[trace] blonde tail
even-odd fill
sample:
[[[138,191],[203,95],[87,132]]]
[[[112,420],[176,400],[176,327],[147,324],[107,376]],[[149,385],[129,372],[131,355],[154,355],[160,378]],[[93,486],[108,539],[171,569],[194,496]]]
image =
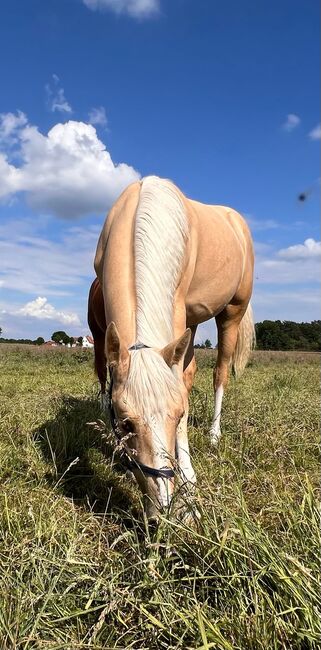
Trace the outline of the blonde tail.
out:
[[[245,368],[256,341],[252,307],[250,302],[239,326],[237,342],[235,350],[232,359],[232,366],[233,372],[236,377],[240,376]]]

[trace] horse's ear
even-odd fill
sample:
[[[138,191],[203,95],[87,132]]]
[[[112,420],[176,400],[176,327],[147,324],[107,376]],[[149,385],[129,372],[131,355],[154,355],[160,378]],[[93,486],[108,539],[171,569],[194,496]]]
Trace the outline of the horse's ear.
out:
[[[117,328],[114,322],[112,322],[107,326],[106,339],[106,346],[107,358],[108,364],[112,367],[119,366],[120,362],[124,362],[128,358],[129,354],[126,348],[122,346]]]
[[[178,364],[184,357],[190,343],[191,337],[191,330],[188,328],[182,336],[176,340],[169,344],[161,350],[161,354],[167,364],[170,368],[174,365]]]

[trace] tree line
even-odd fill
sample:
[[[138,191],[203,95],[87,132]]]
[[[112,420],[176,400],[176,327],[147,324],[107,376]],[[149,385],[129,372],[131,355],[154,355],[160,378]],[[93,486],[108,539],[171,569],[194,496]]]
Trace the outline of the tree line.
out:
[[[51,340],[59,345],[69,345],[77,344],[81,346],[83,341],[83,337],[81,336],[76,338],[68,335],[65,331],[56,331],[51,335]],[[45,343],[45,339],[40,336],[35,339],[20,338],[22,339],[6,338],[0,337],[0,343],[8,343],[25,344],[42,345]],[[0,336],[2,332],[2,328],[0,326]]]
[[[290,350],[317,351],[321,351],[321,320],[316,320],[309,323],[305,322],[298,323],[291,321],[283,321],[277,320],[275,321],[266,320],[255,324],[256,338],[256,348],[263,350]]]
[[[321,320],[316,320],[309,323],[305,322],[299,323],[291,321],[275,321],[266,320],[255,324],[256,338],[256,348],[262,350],[288,350],[321,351]],[[67,334],[63,331],[55,331],[50,339],[58,344],[64,344],[64,345],[77,343],[82,346],[82,337],[75,338]],[[42,336],[33,340],[27,339],[0,338],[0,343],[9,343],[32,344],[41,345],[45,342]],[[210,340],[206,339],[204,343],[197,344],[193,347],[204,349],[211,349],[212,345]],[[0,327],[0,336],[2,331]]]

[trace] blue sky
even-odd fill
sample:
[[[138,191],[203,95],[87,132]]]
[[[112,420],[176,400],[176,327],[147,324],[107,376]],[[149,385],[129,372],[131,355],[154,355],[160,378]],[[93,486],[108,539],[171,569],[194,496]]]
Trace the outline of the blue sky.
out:
[[[106,212],[121,190],[132,180],[151,173],[173,179],[188,196],[209,203],[226,204],[238,209],[250,222],[256,249],[255,287],[253,301],[256,320],[271,319],[311,320],[319,317],[318,272],[321,247],[319,229],[319,152],[320,138],[319,95],[319,3],[315,0],[283,0],[279,2],[240,0],[98,0],[12,0],[3,7],[0,26],[1,49],[0,156],[0,322],[5,337],[49,337],[56,328],[75,334],[87,333],[86,308],[88,289],[94,275],[92,264],[96,243]],[[207,336],[215,341],[213,324],[200,327],[199,340]],[[297,201],[297,194],[311,188],[305,203]]]

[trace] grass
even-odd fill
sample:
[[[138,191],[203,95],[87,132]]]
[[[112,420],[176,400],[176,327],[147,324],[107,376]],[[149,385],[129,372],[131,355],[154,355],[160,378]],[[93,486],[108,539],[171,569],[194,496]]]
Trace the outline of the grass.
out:
[[[198,477],[196,501],[201,518],[194,528],[164,517],[157,531],[149,531],[142,515],[140,495],[101,433],[106,427],[90,425],[102,418],[97,401],[98,387],[92,372],[91,351],[49,350],[1,345],[0,350],[0,486],[0,650],[132,648],[138,650],[180,649],[207,650],[300,650],[320,648],[320,619],[318,490],[320,465],[318,455],[319,408],[318,355],[296,353],[256,353],[241,380],[231,382],[225,397],[221,440],[217,449],[210,449],[207,432],[212,412],[211,381],[213,355],[199,352],[199,371],[191,399],[190,436],[194,466]]]

